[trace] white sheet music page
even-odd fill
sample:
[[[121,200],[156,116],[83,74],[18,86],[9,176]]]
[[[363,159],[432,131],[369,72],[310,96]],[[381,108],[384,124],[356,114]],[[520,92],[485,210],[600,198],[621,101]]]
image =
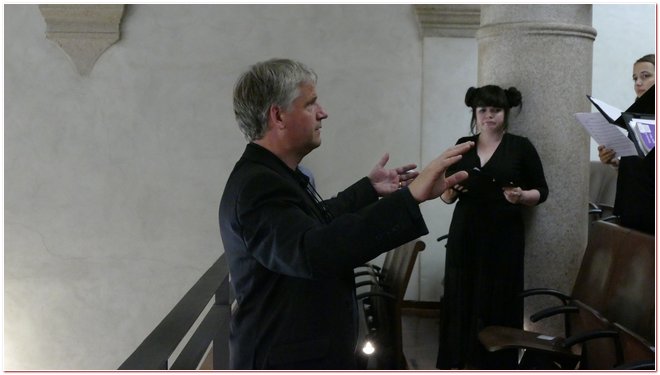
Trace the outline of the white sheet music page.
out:
[[[587,131],[590,135],[598,144],[614,150],[617,157],[638,155],[636,148],[632,141],[620,130],[618,126],[609,123],[601,113],[595,112],[593,113],[576,113],[575,116],[578,121]]]
[[[590,100],[595,104],[599,106],[601,110],[607,114],[612,120],[616,120],[621,116],[622,112],[621,110],[600,100],[590,96]]]

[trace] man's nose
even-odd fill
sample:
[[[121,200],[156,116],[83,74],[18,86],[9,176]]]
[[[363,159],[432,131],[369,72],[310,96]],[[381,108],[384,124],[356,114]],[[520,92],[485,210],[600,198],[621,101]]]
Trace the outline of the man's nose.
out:
[[[328,118],[328,115],[326,111],[321,107],[320,108],[319,112],[317,112],[317,118],[318,120],[322,120]]]

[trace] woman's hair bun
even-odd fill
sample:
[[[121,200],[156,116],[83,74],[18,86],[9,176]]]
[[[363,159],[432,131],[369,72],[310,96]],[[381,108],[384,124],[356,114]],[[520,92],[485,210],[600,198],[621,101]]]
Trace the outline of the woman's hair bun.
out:
[[[474,87],[470,87],[467,91],[465,97],[465,102],[466,106],[471,107],[473,106],[474,100],[477,94],[478,90],[478,89]]]
[[[513,87],[509,87],[511,88],[504,90],[507,98],[508,103],[510,107],[515,107],[520,105],[522,100],[522,96],[520,92],[517,88]]]

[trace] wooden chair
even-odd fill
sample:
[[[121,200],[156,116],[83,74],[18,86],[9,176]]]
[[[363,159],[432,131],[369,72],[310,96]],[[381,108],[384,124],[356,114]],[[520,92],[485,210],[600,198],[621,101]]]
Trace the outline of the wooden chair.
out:
[[[619,365],[616,369],[655,369],[655,345],[650,342],[641,336],[635,333],[626,327],[618,323],[614,323],[614,327],[618,332],[621,343],[623,356],[623,364]]]
[[[590,165],[589,190],[589,215],[590,223],[599,220],[606,219],[611,222],[617,222],[618,218],[613,215],[613,208],[615,200],[618,174],[615,169],[598,161],[591,161]]]
[[[589,180],[589,201],[599,205],[613,206],[615,201],[617,182],[618,175],[616,170],[609,165],[605,165],[598,160],[596,161],[591,161],[589,167],[590,171]]]
[[[366,285],[379,284],[383,283],[384,274],[391,268],[393,259],[394,251],[388,251],[385,255],[382,265],[380,266],[371,262],[357,267],[354,271],[354,275],[356,278],[356,288]]]
[[[616,266],[610,270],[609,283],[604,305],[599,307],[602,314],[612,321],[639,335],[649,342],[655,342],[655,323],[656,313],[655,306],[656,288],[655,271],[656,257],[654,236],[636,230],[620,227],[627,232],[619,251],[615,253],[613,262]]]
[[[623,359],[620,341],[618,339],[618,333],[605,318],[589,306],[574,300],[571,306],[575,307],[575,312],[569,312],[574,334],[566,338],[546,335],[538,332],[533,332],[509,327],[495,326],[487,327],[479,333],[479,338],[486,349],[492,352],[507,349],[525,349],[524,354],[519,365],[520,370],[563,370],[586,369],[610,369],[622,363]]]
[[[376,351],[371,357],[370,369],[406,369],[408,366],[403,352],[401,310],[406,290],[419,252],[424,250],[426,244],[420,240],[415,240],[391,250],[388,254],[387,264],[383,264],[378,282],[369,282],[362,285],[368,287],[368,291],[357,294],[358,300],[362,301],[364,316],[363,323],[366,327],[366,336],[374,345]]]
[[[572,291],[568,293],[550,288],[534,288],[524,291],[521,296],[525,298],[548,296],[560,303],[558,307],[556,303],[550,307],[538,312],[530,317],[530,321],[534,322],[569,311],[577,312],[576,308],[570,308],[572,300],[579,300],[597,310],[603,309],[608,302],[607,298],[608,288],[610,287],[612,270],[616,267],[616,260],[615,256],[618,248],[624,245],[626,235],[629,230],[608,222],[598,221],[593,224],[593,228],[590,234],[588,243],[583,255],[580,268],[574,282]],[[572,336],[570,317],[565,314],[564,325],[564,337]]]
[[[613,370],[623,371],[628,370],[655,370],[656,366],[655,365],[655,359],[651,360],[649,360],[639,361],[631,363],[626,363],[620,366],[614,368]]]
[[[602,221],[609,222],[615,224],[620,224],[620,217],[614,214],[614,210],[613,206],[608,204],[588,202],[588,217],[589,221],[588,232],[590,235],[592,228],[593,224],[598,221]]]
[[[615,358],[610,354],[619,352],[615,338],[616,334],[607,318],[601,312],[608,306],[615,270],[619,265],[617,260],[621,249],[625,248],[630,230],[608,222],[598,221],[593,224],[579,271],[570,294],[549,288],[537,288],[524,291],[522,298],[544,295],[559,298],[560,304],[545,309],[531,316],[530,320],[534,322],[553,316],[562,314],[564,318],[564,337],[550,337],[538,332],[519,332],[515,329],[504,327],[487,327],[478,337],[487,350],[494,351],[513,347],[526,350],[520,365],[541,367],[571,369],[575,367],[586,368],[611,368],[621,363],[619,358],[611,364],[605,364],[598,361],[592,354],[609,352],[608,358]],[[609,340],[592,341],[598,338],[609,338]],[[540,360],[544,355],[546,360]]]

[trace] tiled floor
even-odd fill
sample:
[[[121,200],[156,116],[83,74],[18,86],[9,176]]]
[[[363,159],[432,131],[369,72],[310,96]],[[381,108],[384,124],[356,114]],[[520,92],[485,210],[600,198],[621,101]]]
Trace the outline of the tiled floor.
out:
[[[439,333],[438,318],[431,315],[426,316],[407,313],[402,316],[402,329],[403,349],[411,370],[437,370],[435,366],[438,347],[438,339]]]

